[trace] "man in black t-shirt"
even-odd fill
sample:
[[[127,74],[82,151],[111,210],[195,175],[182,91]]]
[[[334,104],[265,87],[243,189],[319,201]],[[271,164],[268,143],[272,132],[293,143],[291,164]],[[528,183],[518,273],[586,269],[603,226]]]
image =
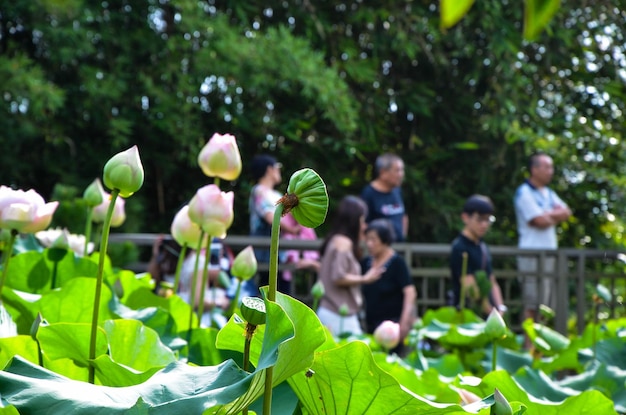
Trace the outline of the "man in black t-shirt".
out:
[[[503,303],[501,291],[493,273],[491,257],[487,244],[482,239],[495,219],[493,204],[488,197],[480,195],[474,195],[466,200],[461,217],[465,226],[458,237],[453,241],[450,259],[450,264],[453,293],[453,304],[459,308],[461,301],[461,292],[464,286],[467,307],[475,306],[480,309],[480,313],[489,314],[494,306],[502,315],[508,310]],[[465,271],[464,268],[464,253],[467,257]]]
[[[366,203],[368,207],[368,214],[366,220],[367,224],[376,219],[387,219],[393,224],[397,242],[404,241],[407,234],[408,228],[408,217],[406,213],[402,195],[400,188],[404,177],[404,164],[401,158],[394,154],[386,153],[377,158],[375,164],[375,179],[364,187],[361,193],[361,197]]]

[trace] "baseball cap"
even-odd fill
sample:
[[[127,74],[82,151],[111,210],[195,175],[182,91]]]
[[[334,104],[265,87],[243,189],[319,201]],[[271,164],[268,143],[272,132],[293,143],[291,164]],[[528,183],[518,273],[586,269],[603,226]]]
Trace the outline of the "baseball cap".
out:
[[[490,214],[490,215],[494,213],[494,207],[492,202],[490,198],[486,196],[482,195],[471,195],[466,201],[463,207],[463,212],[470,214],[476,213],[481,214]]]

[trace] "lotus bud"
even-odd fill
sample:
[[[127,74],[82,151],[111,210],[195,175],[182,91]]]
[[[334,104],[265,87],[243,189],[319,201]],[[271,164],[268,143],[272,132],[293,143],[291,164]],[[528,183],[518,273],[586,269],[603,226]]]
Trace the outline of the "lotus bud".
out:
[[[204,232],[213,237],[224,238],[228,229],[231,225],[234,219],[233,206],[234,195],[232,191],[227,193],[221,191],[218,186],[211,184],[199,189],[189,203],[189,215],[190,219],[201,227]]]
[[[264,301],[260,298],[256,297],[242,297],[240,310],[241,308],[242,317],[250,324],[256,326],[260,325],[265,324],[266,318],[266,309]]]
[[[349,309],[347,305],[346,304],[342,304],[339,308],[339,314],[344,317],[348,315],[349,311]]]
[[[96,178],[85,190],[83,194],[83,198],[85,201],[88,207],[95,207],[103,202],[103,195],[104,191],[101,183],[99,178]]]
[[[298,171],[293,174],[290,179],[286,195],[278,201],[284,205],[284,214],[291,212],[298,223],[304,227],[314,228],[322,224],[325,220],[328,209],[329,201],[326,186],[320,176],[312,169],[306,168]]]
[[[189,205],[184,205],[177,213],[174,218],[170,228],[172,236],[177,243],[181,246],[186,245],[195,248],[197,247],[201,237],[202,231],[198,224],[194,223],[189,216]],[[205,235],[205,238],[202,242],[201,247],[207,247],[208,235]]]
[[[499,312],[494,308],[493,308],[487,319],[485,327],[485,333],[490,339],[495,340],[503,339],[506,335],[506,324],[503,319]]]
[[[225,180],[234,180],[238,178],[242,169],[242,163],[240,153],[234,136],[229,134],[222,135],[215,133],[203,148],[198,157],[198,163],[205,175],[212,177],[219,177]]]
[[[104,191],[101,185],[100,189],[103,195],[103,202],[95,207],[94,206],[92,217],[92,221],[99,223],[103,223],[105,219],[111,200],[111,195]],[[125,214],[125,200],[122,198],[116,198],[115,203],[113,214],[111,220],[111,227],[117,227],[121,226],[124,222],[126,217]]]
[[[140,189],[143,184],[144,178],[144,172],[137,146],[135,145],[129,149],[113,156],[104,166],[104,183],[110,190],[118,189],[122,197],[128,197]]]
[[[400,326],[399,324],[389,320],[385,320],[375,330],[373,334],[375,340],[384,348],[388,350],[392,349],[397,346],[400,340]]]
[[[248,280],[253,277],[256,273],[258,264],[252,246],[248,246],[237,254],[233,262],[230,270],[232,275],[242,280]]]
[[[495,401],[493,406],[494,410],[491,412],[495,415],[513,415],[513,411],[512,408],[507,400],[496,387],[494,393],[494,399]]]
[[[324,296],[325,292],[324,286],[322,282],[319,279],[312,287],[311,292],[314,299],[319,300]]]

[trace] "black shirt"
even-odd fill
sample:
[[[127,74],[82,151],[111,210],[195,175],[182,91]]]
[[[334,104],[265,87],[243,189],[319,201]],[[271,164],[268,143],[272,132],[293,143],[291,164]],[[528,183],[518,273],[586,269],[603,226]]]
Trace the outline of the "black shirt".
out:
[[[460,280],[462,271],[463,257],[463,252],[467,252],[467,274],[475,275],[476,270],[484,270],[488,279],[492,273],[492,259],[486,243],[481,240],[477,242],[470,239],[461,233],[452,243],[452,248],[449,262],[450,264],[452,287],[454,295],[453,304],[458,307],[460,300]],[[489,302],[493,304],[490,292],[489,297]]]

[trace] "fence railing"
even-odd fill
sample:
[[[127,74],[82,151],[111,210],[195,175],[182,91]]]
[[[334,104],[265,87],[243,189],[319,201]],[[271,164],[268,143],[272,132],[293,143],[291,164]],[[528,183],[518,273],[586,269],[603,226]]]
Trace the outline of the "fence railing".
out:
[[[584,329],[587,315],[592,306],[592,296],[595,286],[600,282],[606,285],[612,293],[619,292],[613,298],[607,309],[609,316],[614,316],[618,307],[624,307],[622,302],[626,283],[626,275],[623,271],[623,265],[619,260],[618,252],[601,250],[564,248],[553,250],[524,250],[510,246],[490,246],[495,274],[501,286],[505,304],[509,307],[511,328],[518,331],[522,318],[521,285],[518,278],[516,259],[520,255],[537,258],[538,264],[537,277],[540,281],[545,278],[552,279],[556,292],[554,328],[563,334],[567,331],[568,321],[573,315],[576,319],[576,327],[579,333]],[[417,306],[421,316],[429,308],[437,308],[447,304],[449,291],[451,287],[447,258],[450,252],[450,244],[398,243],[393,246],[405,258],[418,292]],[[269,247],[270,238],[260,237],[230,235],[225,238],[224,243],[236,253],[249,245],[260,248]],[[152,246],[159,234],[111,234],[111,243],[128,241],[140,246]],[[292,295],[306,302],[310,301],[309,293],[315,277],[312,273],[303,273],[300,281],[294,285]],[[281,240],[280,249],[311,250],[318,250],[322,241]],[[556,265],[554,272],[543,271],[547,257],[554,257]],[[148,263],[142,262],[128,267],[136,271],[144,271]],[[283,269],[293,269],[293,264],[280,264]],[[268,264],[258,264],[261,270],[267,269]]]

